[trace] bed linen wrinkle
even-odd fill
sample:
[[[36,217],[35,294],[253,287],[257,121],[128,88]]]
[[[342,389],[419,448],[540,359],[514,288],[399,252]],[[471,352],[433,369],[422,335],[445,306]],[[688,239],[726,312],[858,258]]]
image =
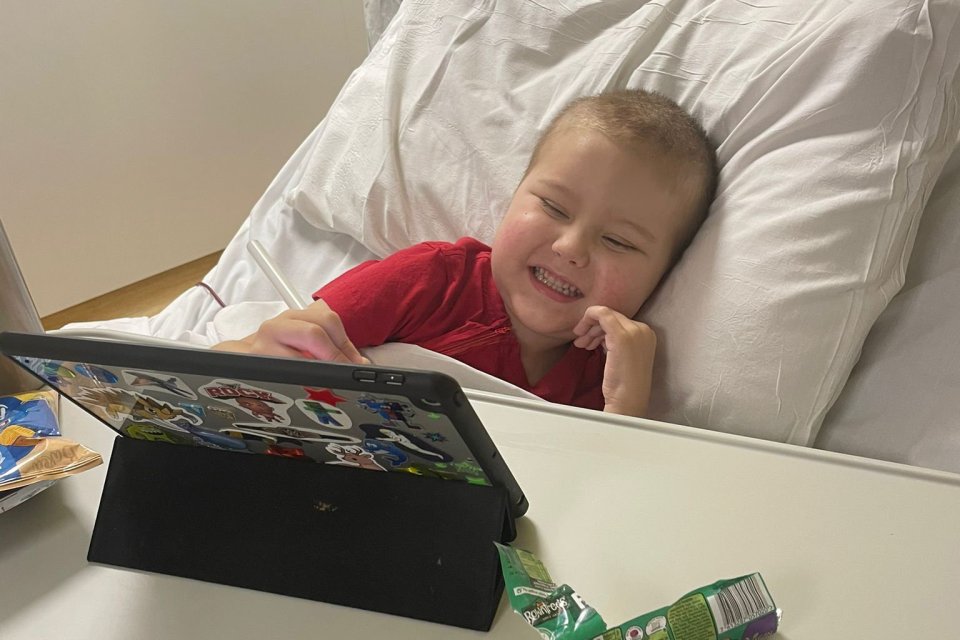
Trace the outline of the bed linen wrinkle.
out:
[[[943,41],[934,39],[928,3],[922,3],[914,17],[905,10],[901,15],[903,19],[901,24],[908,25],[900,31],[912,42],[919,43],[914,50],[912,84],[904,86],[904,96],[911,96],[903,99],[901,109],[891,116],[894,122],[904,119],[903,134],[897,147],[900,158],[912,158],[919,154],[913,146],[923,146],[922,123],[943,121],[943,111],[947,102],[934,99],[929,100],[927,104],[921,104],[922,93],[918,90],[922,68],[933,65],[936,58],[934,48]],[[898,222],[908,224],[909,228],[902,232],[896,229],[891,231],[889,242],[896,242],[899,237],[906,247],[902,251],[893,250],[881,255],[885,261],[877,266],[878,273],[876,277],[885,281],[879,288],[885,304],[891,299],[905,282],[907,264],[920,220],[916,219]],[[922,172],[914,163],[906,162],[901,171],[899,166],[893,177],[894,181],[901,180],[907,183],[906,192],[914,194],[920,208],[925,206],[939,174]],[[929,143],[935,158],[944,159],[950,152],[952,144],[945,144],[946,127],[940,126]],[[955,71],[951,73],[938,73],[942,79],[934,98],[945,95],[943,87],[952,83]],[[881,244],[877,243],[874,258],[879,251]],[[942,70],[944,62],[937,66]],[[885,280],[882,274],[890,274]],[[867,266],[872,268],[875,260]],[[891,184],[891,193],[896,188]],[[950,23],[953,30],[955,20]]]
[[[415,111],[415,104],[408,106],[403,98],[403,92],[397,90],[406,80],[405,65],[392,63],[388,66],[385,81],[385,101],[388,111],[388,118],[379,125],[384,141],[378,146],[382,150],[377,171],[371,174],[369,179],[364,185],[363,196],[362,237],[357,239],[366,245],[365,238],[373,236],[378,228],[387,229],[389,235],[399,235],[409,233],[408,216],[393,214],[396,208],[392,202],[407,203],[411,198],[401,152],[404,132],[407,131],[408,120]],[[396,46],[391,48],[390,58],[404,58],[402,47]],[[390,191],[380,188],[381,183],[392,184]],[[388,252],[379,252],[383,258]],[[389,125],[394,122],[399,124],[394,127]]]

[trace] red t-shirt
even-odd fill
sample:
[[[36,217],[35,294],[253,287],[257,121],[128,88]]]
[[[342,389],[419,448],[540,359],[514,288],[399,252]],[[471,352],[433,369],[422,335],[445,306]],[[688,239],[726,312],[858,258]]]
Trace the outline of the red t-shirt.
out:
[[[463,238],[455,243],[437,242],[422,243],[396,253],[385,259],[364,262],[315,292],[314,298],[322,298],[341,318],[349,338],[359,348],[394,342],[414,344],[454,358],[553,402],[598,409],[605,406],[601,389],[604,357],[600,350],[589,351],[571,346],[559,362],[534,386],[528,383],[520,356],[520,347],[512,331],[510,321],[492,277],[489,247],[472,238]]]

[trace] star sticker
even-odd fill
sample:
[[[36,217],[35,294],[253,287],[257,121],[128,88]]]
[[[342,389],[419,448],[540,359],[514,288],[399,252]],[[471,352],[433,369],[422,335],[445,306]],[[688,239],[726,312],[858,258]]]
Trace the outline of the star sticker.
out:
[[[315,389],[304,387],[304,389],[308,395],[308,399],[326,403],[335,406],[340,402],[346,401],[346,399],[339,396],[334,393],[329,389]]]

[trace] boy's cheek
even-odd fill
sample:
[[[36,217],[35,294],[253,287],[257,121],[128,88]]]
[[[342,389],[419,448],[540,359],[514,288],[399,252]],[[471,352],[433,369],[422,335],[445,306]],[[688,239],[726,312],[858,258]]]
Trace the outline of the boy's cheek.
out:
[[[529,239],[533,234],[531,230],[532,225],[514,222],[501,228],[496,236],[493,247],[494,252],[499,252],[505,254],[515,254],[520,251],[529,243]]]
[[[652,291],[652,287],[645,280],[639,282],[638,278],[642,277],[640,273],[617,270],[612,273],[608,272],[600,275],[594,290],[595,294],[594,304],[599,304],[619,312],[625,316],[631,318],[637,313]]]

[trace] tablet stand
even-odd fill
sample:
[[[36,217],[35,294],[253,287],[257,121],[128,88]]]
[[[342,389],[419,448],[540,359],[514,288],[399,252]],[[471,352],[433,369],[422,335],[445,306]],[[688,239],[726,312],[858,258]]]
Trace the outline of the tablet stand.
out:
[[[299,597],[479,630],[489,630],[504,587],[494,541],[509,541],[516,535],[505,489],[398,473],[387,473],[271,456],[246,454],[118,437],[115,442],[88,555],[90,561]]]

